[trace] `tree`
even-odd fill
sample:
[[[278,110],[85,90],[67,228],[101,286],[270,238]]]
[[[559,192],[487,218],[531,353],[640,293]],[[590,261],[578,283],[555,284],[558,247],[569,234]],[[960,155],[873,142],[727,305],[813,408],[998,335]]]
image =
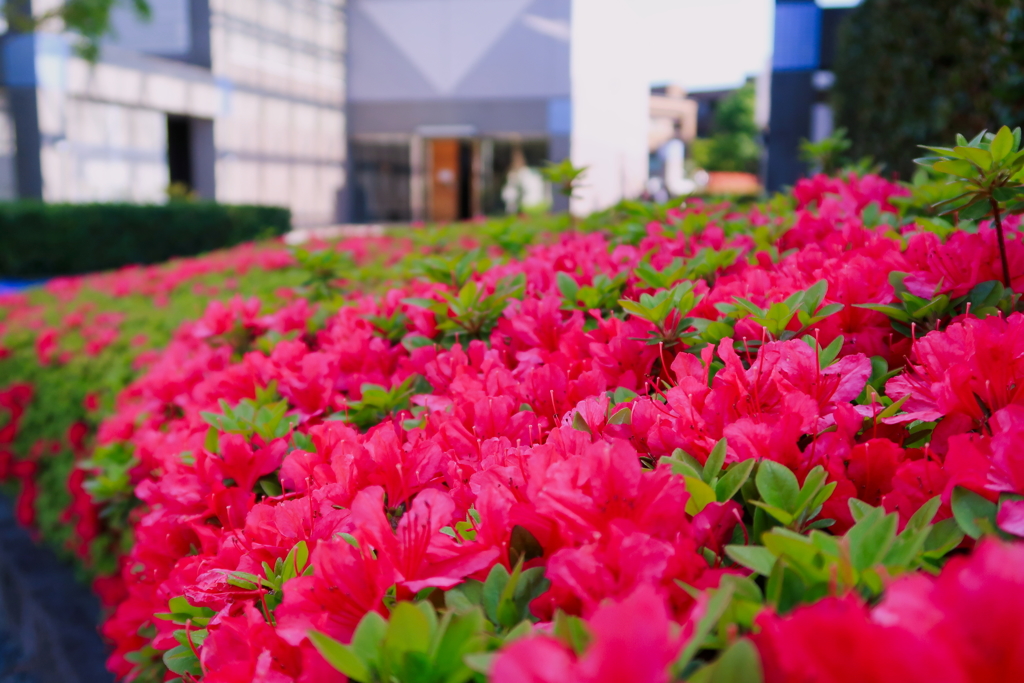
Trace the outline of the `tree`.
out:
[[[710,139],[695,140],[691,145],[693,159],[696,165],[710,171],[736,171],[757,173],[761,155],[761,150],[758,140],[759,131],[755,119],[755,91],[752,83],[748,83],[741,88],[721,101],[715,116],[714,134]]]
[[[150,18],[150,8],[147,0],[66,0],[39,14],[33,14],[31,0],[10,0],[4,4],[3,11],[9,27],[16,33],[28,33],[47,28],[59,28],[78,35],[83,39],[76,45],[76,51],[84,57],[92,61],[98,57],[100,40],[111,31],[111,12],[115,5],[124,3],[130,5],[138,16],[145,19]]]
[[[837,125],[847,127],[853,144],[852,157],[871,156],[906,177],[914,170],[907,153],[921,143],[934,144],[953,139],[957,132],[995,130],[1003,123],[1014,125],[1024,122],[1024,5],[1018,0],[867,0],[849,14],[841,30],[835,66],[836,81],[833,93]]]

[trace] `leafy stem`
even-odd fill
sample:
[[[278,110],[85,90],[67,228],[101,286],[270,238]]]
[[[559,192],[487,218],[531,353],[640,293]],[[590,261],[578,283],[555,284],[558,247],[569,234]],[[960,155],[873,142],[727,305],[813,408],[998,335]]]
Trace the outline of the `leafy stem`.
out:
[[[1001,261],[1004,288],[1011,289],[1011,282],[1001,214],[998,201],[994,197],[990,197],[989,201],[992,208],[994,222],[996,226],[998,243]]]

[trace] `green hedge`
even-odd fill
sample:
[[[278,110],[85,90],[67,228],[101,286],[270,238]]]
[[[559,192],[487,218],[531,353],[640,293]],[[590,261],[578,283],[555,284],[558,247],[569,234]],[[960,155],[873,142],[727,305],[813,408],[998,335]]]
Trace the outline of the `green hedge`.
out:
[[[256,239],[280,235],[290,230],[290,211],[285,208],[220,204],[209,202],[185,202],[162,205],[106,204],[46,204],[32,201],[0,202],[0,278],[34,278],[92,272],[134,264],[153,264],[178,256],[190,256]]]

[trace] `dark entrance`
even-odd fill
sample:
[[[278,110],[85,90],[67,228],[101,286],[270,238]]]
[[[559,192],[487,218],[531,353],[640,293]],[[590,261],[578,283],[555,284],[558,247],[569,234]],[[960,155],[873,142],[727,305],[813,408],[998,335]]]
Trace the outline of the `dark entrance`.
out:
[[[192,159],[192,141],[190,121],[188,117],[169,115],[167,121],[167,149],[170,184],[183,184],[190,190],[194,190],[194,183]]]
[[[215,199],[215,155],[213,121],[177,115],[167,115],[167,158],[170,184],[184,187],[199,197],[211,200]]]

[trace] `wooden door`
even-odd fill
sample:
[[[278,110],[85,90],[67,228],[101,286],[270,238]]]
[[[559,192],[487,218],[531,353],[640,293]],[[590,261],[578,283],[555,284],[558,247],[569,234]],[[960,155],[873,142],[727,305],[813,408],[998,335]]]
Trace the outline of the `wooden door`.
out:
[[[430,141],[429,205],[429,218],[434,221],[456,221],[459,216],[459,141],[455,139],[434,139]]]

